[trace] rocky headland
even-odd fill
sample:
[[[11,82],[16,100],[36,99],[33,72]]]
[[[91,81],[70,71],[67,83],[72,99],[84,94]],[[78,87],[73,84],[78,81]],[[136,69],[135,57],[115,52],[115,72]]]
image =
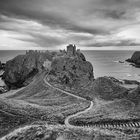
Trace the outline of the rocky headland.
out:
[[[51,76],[51,80],[71,88],[72,87],[78,87],[86,84],[90,81],[94,79],[93,68],[91,63],[87,61],[86,62],[85,56],[79,51],[81,50],[76,50],[76,46],[69,44],[71,45],[67,46],[67,51],[64,51],[61,56],[57,57],[54,58],[52,62],[50,74]]]
[[[6,84],[9,88],[14,88],[21,87],[27,84],[29,79],[31,79],[38,73],[43,71],[47,64],[49,65],[56,53],[47,51],[46,52],[32,51],[26,51],[26,54],[24,55],[19,55],[11,60],[10,60],[6,62],[4,72],[2,78]]]
[[[135,66],[136,67],[140,68],[140,51],[137,51],[133,53],[132,57],[126,60],[128,62],[133,63],[131,65]]]

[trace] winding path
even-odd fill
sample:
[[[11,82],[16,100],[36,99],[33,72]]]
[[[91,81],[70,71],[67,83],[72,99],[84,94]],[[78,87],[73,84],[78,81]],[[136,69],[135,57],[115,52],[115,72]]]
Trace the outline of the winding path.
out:
[[[91,127],[93,131],[93,128],[96,132],[96,130],[106,134],[115,133],[117,134],[119,132],[114,132],[113,128],[115,128],[122,127],[120,128],[129,127],[139,127],[140,125],[140,121],[138,122],[130,122],[126,124],[125,123],[123,124],[124,123],[120,124],[108,124],[110,123],[96,125],[88,127],[91,129]],[[65,119],[65,125],[70,128],[84,128],[81,126],[71,125],[69,121],[70,121],[70,119],[77,116],[87,112],[92,109],[94,104],[95,104],[95,108],[97,107],[95,102],[91,101],[90,104],[90,106],[84,110],[69,116]],[[49,75],[46,75],[43,80],[44,80],[44,83],[49,86],[68,95],[72,96],[78,99],[82,99],[82,100],[86,101],[86,99],[82,97],[80,97],[64,90],[58,88],[53,86],[54,85],[51,85],[47,80],[47,76]],[[31,125],[32,126],[27,126],[22,128],[16,129],[13,133],[12,131],[12,135],[15,135],[17,133],[27,129],[33,126]],[[1,140],[5,140],[6,137],[11,135],[11,133],[7,135],[2,138]],[[8,93],[7,95],[2,97],[3,98],[7,97],[8,96],[10,95]],[[103,130],[106,128],[111,128],[111,130]],[[13,94],[14,94],[18,91],[14,91]],[[3,111],[5,113],[8,113],[4,111],[2,110],[0,110],[1,111]],[[9,112],[8,115],[12,115],[14,114],[9,114]],[[102,129],[99,128],[104,128]],[[22,90],[21,88],[20,90]],[[85,127],[87,127],[86,125]]]
[[[77,129],[77,126],[71,125],[69,122],[70,119],[79,115],[87,112],[92,109],[94,104],[93,101],[90,101],[90,106],[84,110],[72,115],[68,116],[65,120],[65,125],[68,127],[74,128],[75,126]],[[44,79],[45,84],[46,84],[51,87],[58,90],[59,91],[60,91],[66,94],[74,97],[78,99],[81,99],[85,101],[86,99],[82,97],[78,96],[66,91],[53,86],[54,85],[51,85],[47,80],[47,76],[49,75],[46,75]]]
[[[72,128],[76,127],[78,126],[71,125],[69,122],[70,119],[77,116],[87,112],[91,109],[92,109],[94,104],[91,100],[90,105],[87,109],[86,109],[83,111],[81,111],[75,114],[68,116],[65,120],[65,125]]]
[[[94,129],[99,128],[104,128],[102,129],[109,128],[132,128],[139,127],[140,125],[140,121],[133,121],[135,122],[131,121],[126,123],[122,123],[121,121],[117,123],[116,122],[114,123],[111,122],[110,124],[110,122],[101,124],[101,123],[93,125],[94,126],[90,126],[89,127],[90,128]],[[84,110],[69,116],[65,119],[65,124],[67,127],[76,128],[80,128],[87,127],[89,126],[84,126],[79,126],[71,125],[70,123],[70,119],[79,115],[86,113],[93,108],[93,105],[96,104],[94,109],[96,109],[97,106],[98,108],[98,104],[93,102],[92,100],[90,103],[90,106]],[[46,84],[51,87],[68,95],[75,97],[79,99],[86,100],[85,98],[81,97],[78,96],[64,90],[60,89],[56,87],[55,87],[48,82],[47,79],[48,74],[47,74],[44,79],[45,84]]]
[[[45,84],[46,84],[51,87],[57,90],[66,94],[74,97],[79,99],[86,100],[85,98],[78,96],[66,91],[53,86],[54,85],[51,85],[47,80],[47,76],[49,75],[46,75],[44,79]]]

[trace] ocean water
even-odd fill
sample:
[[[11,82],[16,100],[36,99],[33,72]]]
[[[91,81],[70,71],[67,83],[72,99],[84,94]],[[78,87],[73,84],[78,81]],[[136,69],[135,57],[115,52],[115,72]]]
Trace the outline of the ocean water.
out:
[[[25,54],[26,51],[24,50],[0,50],[0,61],[5,63],[7,61],[13,58],[18,55],[23,54]]]
[[[135,51],[100,51],[95,50],[91,51],[82,51],[84,54],[87,60],[91,62],[93,66],[94,70],[94,74],[95,78],[103,76],[112,76],[119,79],[125,79],[136,80],[140,81],[140,68],[136,68],[130,65],[127,62],[123,63],[119,63],[119,61],[125,61],[126,59],[131,57],[134,52]],[[24,54],[25,52],[26,51],[17,50],[12,51],[8,50],[9,51],[0,51],[0,61],[5,62],[11,59],[20,54]]]
[[[136,68],[130,65],[129,63],[125,62],[126,59],[131,58],[131,57],[134,52],[135,51],[120,51],[116,50],[114,51],[83,51],[84,54],[87,60],[91,62],[92,64],[93,65],[95,78],[103,76],[112,76],[116,78],[121,79],[135,80],[140,81],[140,68]],[[119,63],[119,61],[123,61],[125,63]]]

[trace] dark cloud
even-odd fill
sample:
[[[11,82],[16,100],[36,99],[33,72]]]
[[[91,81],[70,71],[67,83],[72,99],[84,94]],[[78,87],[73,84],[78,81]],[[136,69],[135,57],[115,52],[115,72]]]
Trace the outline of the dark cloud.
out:
[[[104,11],[104,13],[105,17],[109,17],[110,18],[119,20],[122,19],[124,20],[126,17],[125,16],[126,12],[125,11],[111,10],[106,10],[108,11]]]
[[[74,21],[68,18],[70,17],[66,17],[57,13],[57,11],[53,12],[53,11],[48,12],[50,11],[45,12],[40,9],[38,11],[38,7],[37,9],[34,9],[35,6],[32,6],[32,3],[35,1],[36,3],[36,0],[26,1],[27,0],[20,2],[17,0],[11,0],[10,2],[7,0],[1,0],[0,3],[0,12],[5,15],[8,16],[16,18],[21,18],[27,20],[34,20],[39,22],[43,24],[51,27],[55,29],[59,29],[60,28],[76,32],[84,32],[94,34],[105,34],[110,32],[102,28],[96,28],[88,26],[81,25],[74,22],[72,22]]]
[[[17,32],[17,34],[24,34],[24,36],[32,36],[32,38],[20,38],[20,40],[26,41],[33,42],[41,46],[45,46],[47,45],[54,46],[64,44],[70,41],[74,41],[78,40],[83,43],[83,42],[89,46],[109,46],[136,45],[135,40],[124,39],[116,40],[119,42],[115,42],[108,41],[108,36],[114,36],[115,32],[117,34],[121,29],[129,24],[137,24],[139,18],[138,16],[140,12],[140,1],[138,0],[78,0],[72,0],[68,1],[64,0],[0,0],[0,29],[6,32],[10,31]],[[94,36],[104,36],[107,41],[103,42],[98,42],[101,40],[93,40],[97,38]],[[34,28],[38,26],[33,24],[29,22],[39,23],[41,27],[39,27],[41,31],[38,31]],[[56,34],[60,34],[61,37],[53,36],[54,31]],[[44,32],[52,34],[50,36],[44,33]],[[57,32],[58,29],[62,32]],[[99,43],[93,43],[94,41]]]
[[[129,2],[129,0],[99,0],[102,4],[110,6],[108,5],[120,5],[125,4]]]
[[[55,37],[42,35],[40,34],[41,35],[37,34],[32,34],[32,35],[34,39],[32,40],[30,40],[41,46],[46,47],[53,47],[61,45],[65,43],[66,43],[63,39]]]
[[[86,46],[91,47],[100,47],[113,46],[119,46],[117,47],[126,46],[140,46],[140,43],[136,43],[135,40],[129,40],[125,39],[123,40],[119,40],[115,41],[115,39],[113,42],[109,41],[105,42],[99,42],[86,44]]]

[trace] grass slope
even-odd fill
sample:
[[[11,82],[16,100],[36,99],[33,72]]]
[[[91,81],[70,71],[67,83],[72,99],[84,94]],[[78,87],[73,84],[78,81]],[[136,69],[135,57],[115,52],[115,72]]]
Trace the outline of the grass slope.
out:
[[[85,114],[82,114],[70,120],[72,124],[77,124],[88,125],[86,124],[93,125],[95,123],[106,122],[104,121],[115,120],[123,120],[132,119],[134,116],[129,115],[131,111],[133,111],[135,107],[134,103],[133,103],[128,100],[124,99],[112,101],[99,101],[97,98],[96,101],[95,106]],[[135,116],[135,118],[138,118],[138,116]]]
[[[64,123],[64,119],[69,115],[73,114],[79,111],[83,110],[89,106],[89,102],[79,99],[76,98],[61,92],[52,88],[48,86],[44,83],[43,78],[44,78],[46,74],[44,71],[44,73],[37,75],[33,82],[25,88],[18,92],[14,94],[10,95],[5,98],[0,98],[0,111],[1,111],[0,115],[0,119],[2,123],[0,125],[1,130],[0,132],[0,136],[2,136],[6,134],[13,129],[14,129],[23,125],[29,124],[34,122],[35,121],[44,121],[51,124],[57,123],[62,124]]]

